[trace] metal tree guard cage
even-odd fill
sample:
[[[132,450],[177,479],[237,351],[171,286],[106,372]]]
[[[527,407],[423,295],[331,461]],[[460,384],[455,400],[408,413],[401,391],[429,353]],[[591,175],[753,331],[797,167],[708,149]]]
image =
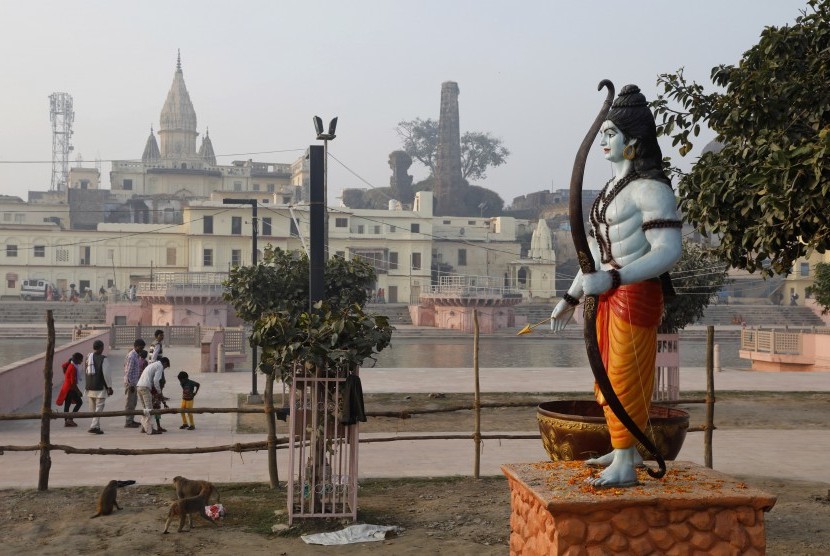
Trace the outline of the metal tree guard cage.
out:
[[[345,425],[341,423],[341,410],[343,403],[343,387],[349,374],[358,374],[358,369],[351,371],[330,369],[306,368],[300,363],[293,368],[290,396],[292,406],[289,421],[289,473],[287,498],[289,526],[297,518],[338,518],[351,517],[353,521],[357,519],[357,489],[359,424]]]

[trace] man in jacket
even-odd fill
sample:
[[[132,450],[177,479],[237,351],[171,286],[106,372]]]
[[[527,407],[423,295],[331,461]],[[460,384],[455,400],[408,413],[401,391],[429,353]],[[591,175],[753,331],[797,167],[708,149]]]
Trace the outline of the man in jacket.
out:
[[[93,344],[93,351],[88,356],[86,362],[85,385],[91,411],[97,413],[103,413],[107,397],[113,394],[112,383],[107,358],[103,355],[104,343],[100,340],[96,340]],[[88,432],[92,434],[104,434],[100,427],[100,417],[93,418]]]

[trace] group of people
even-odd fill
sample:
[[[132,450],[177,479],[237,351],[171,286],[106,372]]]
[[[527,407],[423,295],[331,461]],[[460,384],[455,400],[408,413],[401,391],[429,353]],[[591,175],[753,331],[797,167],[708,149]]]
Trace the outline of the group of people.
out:
[[[126,356],[124,365],[125,411],[135,411],[139,400],[144,411],[140,424],[133,415],[126,416],[125,428],[140,428],[143,433],[155,435],[168,431],[161,426],[161,415],[155,415],[155,427],[152,422],[150,410],[167,406],[168,398],[162,393],[166,384],[164,370],[170,367],[170,360],[163,355],[164,330],[155,330],[153,344],[146,350],[146,342],[140,338],[135,340],[133,347]],[[70,406],[74,405],[73,412],[78,412],[84,400],[80,385],[83,381],[92,413],[103,412],[107,397],[114,393],[108,358],[103,354],[104,342],[97,339],[93,344],[93,350],[84,361],[84,355],[76,352],[63,364],[64,382],[56,401],[57,405],[64,405],[66,427],[78,426],[69,414]],[[192,408],[194,399],[200,387],[199,383],[190,379],[188,373],[182,371],[177,375],[182,391],[181,408]],[[181,413],[182,423],[179,429],[196,430],[192,413]],[[96,416],[92,419],[88,432],[92,434],[103,434],[100,425],[100,418]]]

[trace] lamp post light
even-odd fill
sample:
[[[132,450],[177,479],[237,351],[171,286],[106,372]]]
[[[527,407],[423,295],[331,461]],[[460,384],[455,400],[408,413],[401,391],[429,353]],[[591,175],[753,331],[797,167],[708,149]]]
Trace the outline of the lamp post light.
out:
[[[318,140],[324,141],[324,158],[323,162],[324,186],[324,208],[325,212],[324,221],[324,248],[326,259],[328,256],[328,240],[329,236],[328,231],[327,198],[327,188],[328,146],[328,142],[335,139],[336,135],[335,133],[338,119],[336,116],[330,121],[327,133],[323,129],[323,120],[318,116],[314,116],[313,120]]]
[[[257,203],[257,199],[231,198],[224,198],[222,204],[246,205],[250,205],[252,209],[252,265],[256,267],[257,261],[257,231],[258,233]],[[261,403],[261,398],[257,391],[257,347],[252,345],[252,384],[251,391],[248,397],[248,403]]]

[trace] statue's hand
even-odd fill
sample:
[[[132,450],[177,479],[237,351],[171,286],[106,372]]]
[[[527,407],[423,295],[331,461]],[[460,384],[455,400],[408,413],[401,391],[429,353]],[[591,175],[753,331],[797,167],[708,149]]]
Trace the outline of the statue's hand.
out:
[[[613,283],[611,275],[607,272],[603,271],[599,271],[586,274],[583,275],[582,280],[583,291],[587,295],[600,295],[611,289]]]
[[[569,304],[564,300],[560,300],[558,304],[555,307],[551,314],[550,329],[555,332],[562,331],[571,319],[575,308]]]

